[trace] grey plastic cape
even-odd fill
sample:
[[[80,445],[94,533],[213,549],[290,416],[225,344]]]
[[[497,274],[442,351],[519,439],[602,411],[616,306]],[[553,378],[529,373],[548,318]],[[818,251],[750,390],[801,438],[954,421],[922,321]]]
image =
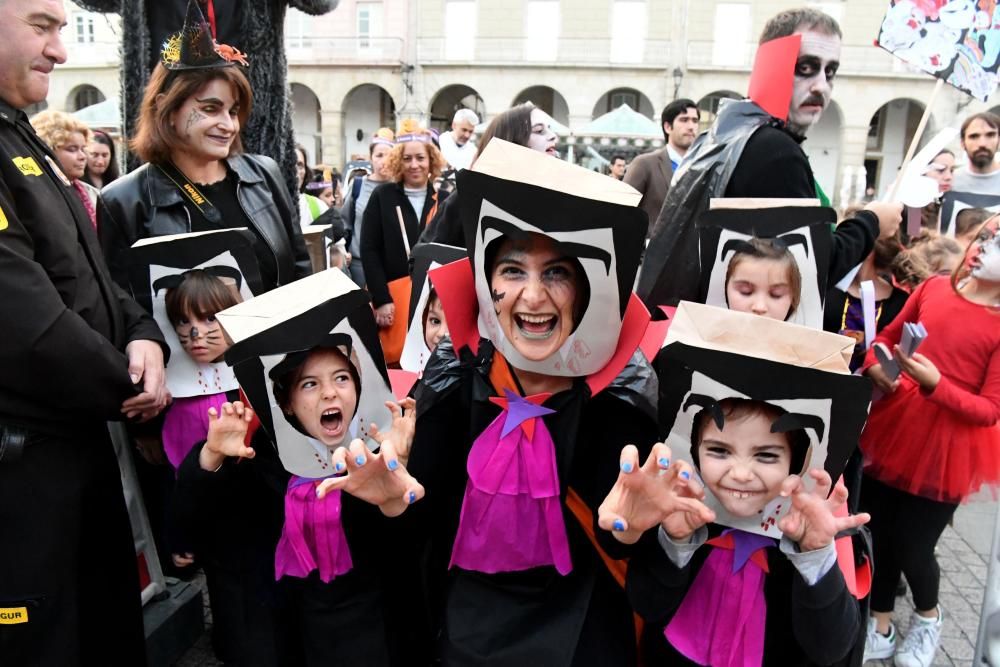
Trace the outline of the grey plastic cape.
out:
[[[635,291],[651,311],[661,305],[676,306],[681,300],[698,301],[700,269],[696,220],[709,206],[710,199],[723,196],[748,141],[757,130],[766,125],[782,126],[780,122],[749,99],[725,103],[712,127],[697,138],[675,175],[659,215],[652,229]]]

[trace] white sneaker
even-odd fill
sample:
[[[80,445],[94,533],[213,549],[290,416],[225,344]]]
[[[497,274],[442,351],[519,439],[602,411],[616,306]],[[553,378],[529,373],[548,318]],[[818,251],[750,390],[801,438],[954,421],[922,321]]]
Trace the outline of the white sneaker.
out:
[[[890,623],[888,637],[877,631],[876,619],[870,616],[868,621],[866,641],[864,655],[864,662],[871,660],[882,659],[891,657],[895,651],[896,645],[896,633],[894,624]]]
[[[895,666],[900,667],[929,667],[933,662],[940,640],[943,617],[940,606],[937,606],[938,617],[934,619],[926,619],[914,613],[911,620],[909,631],[903,642],[902,646],[895,656]]]

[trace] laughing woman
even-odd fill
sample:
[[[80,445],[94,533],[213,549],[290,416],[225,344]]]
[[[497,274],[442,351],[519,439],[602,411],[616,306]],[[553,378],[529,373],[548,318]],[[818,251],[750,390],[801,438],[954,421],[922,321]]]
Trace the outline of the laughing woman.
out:
[[[645,216],[637,205],[639,194],[624,184],[597,182],[585,170],[495,138],[472,169],[458,172],[462,211],[475,294],[442,280],[437,283],[454,343],[440,342],[416,391],[418,414],[409,470],[428,490],[411,519],[428,542],[427,590],[430,596],[430,617],[440,624],[438,651],[443,664],[468,666],[533,664],[560,667],[635,665],[634,628],[625,595],[601,560],[590,511],[613,486],[620,446],[630,442],[647,451],[655,438],[655,424],[644,404],[642,387],[603,388],[621,369],[608,368],[623,334],[623,319],[641,248]],[[468,307],[448,312],[464,298]],[[611,537],[601,547],[617,547]]]
[[[379,186],[372,193],[363,217],[364,234],[361,241],[361,247],[366,283],[376,309],[376,322],[381,329],[393,326],[397,314],[389,288],[389,282],[409,275],[408,254],[440,203],[432,184],[445,164],[428,131],[404,126],[387,160],[386,171],[391,173],[391,182]],[[406,321],[405,311],[398,316]]]
[[[146,237],[244,227],[254,232],[254,246],[265,290],[286,284],[310,273],[310,262],[300,231],[298,212],[275,162],[270,157],[243,154],[240,133],[250,114],[253,99],[249,83],[239,64],[225,60],[213,47],[207,31],[185,30],[168,43],[145,91],[132,149],[146,164],[108,186],[102,194],[103,205],[98,210],[102,246],[114,280],[125,287],[128,281],[127,249],[138,240]],[[209,41],[208,45],[198,42],[198,34]]]

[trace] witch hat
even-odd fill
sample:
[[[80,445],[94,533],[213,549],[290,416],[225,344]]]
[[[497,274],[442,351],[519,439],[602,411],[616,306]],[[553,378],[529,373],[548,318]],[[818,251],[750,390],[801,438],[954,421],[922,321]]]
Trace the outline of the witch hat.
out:
[[[168,70],[182,70],[216,68],[232,66],[238,62],[247,66],[246,55],[233,47],[217,43],[213,38],[211,28],[204,16],[197,0],[189,0],[184,25],[181,31],[168,38],[161,49],[161,61]]]

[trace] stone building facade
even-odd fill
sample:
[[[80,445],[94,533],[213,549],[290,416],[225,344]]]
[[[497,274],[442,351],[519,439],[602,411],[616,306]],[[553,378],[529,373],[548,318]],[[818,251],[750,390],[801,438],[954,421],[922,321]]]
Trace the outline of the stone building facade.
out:
[[[486,120],[515,103],[530,100],[546,109],[556,120],[574,129],[623,103],[656,120],[664,105],[679,95],[699,102],[706,125],[720,98],[744,94],[758,36],[767,19],[780,10],[801,5],[803,1],[620,0],[342,0],[337,10],[323,17],[310,17],[290,9],[285,28],[297,136],[314,160],[341,166],[352,155],[365,153],[373,130],[382,125],[395,125],[400,117],[414,117],[444,130],[456,108],[468,105]],[[831,107],[804,144],[821,185],[838,204],[857,197],[868,182],[882,192],[893,178],[935,83],[931,77],[914,71],[873,45],[888,0],[805,1],[837,18],[844,32],[842,60]],[[116,18],[84,12],[67,0],[69,61],[53,74],[49,105],[69,111],[114,95],[118,85]],[[965,115],[1000,104],[1000,98],[984,105],[946,86],[932,106],[928,135],[948,125],[957,125]],[[608,140],[633,153],[649,149],[650,141]]]

